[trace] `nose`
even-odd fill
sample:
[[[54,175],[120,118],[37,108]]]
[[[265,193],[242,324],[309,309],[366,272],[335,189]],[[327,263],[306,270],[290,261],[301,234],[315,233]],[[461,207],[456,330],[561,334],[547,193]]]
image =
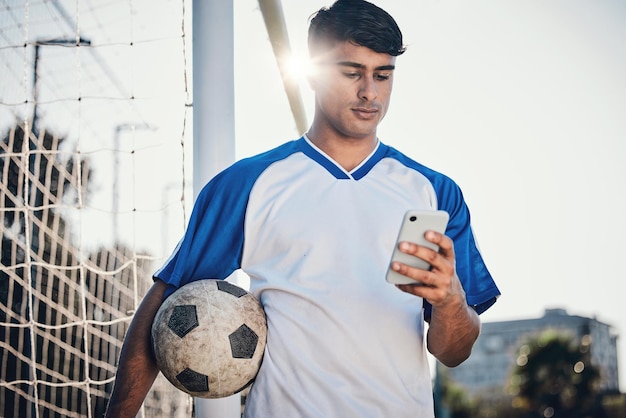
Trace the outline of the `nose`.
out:
[[[377,88],[375,82],[372,78],[368,77],[364,77],[361,83],[358,94],[360,99],[366,101],[370,101],[374,100],[377,96]]]

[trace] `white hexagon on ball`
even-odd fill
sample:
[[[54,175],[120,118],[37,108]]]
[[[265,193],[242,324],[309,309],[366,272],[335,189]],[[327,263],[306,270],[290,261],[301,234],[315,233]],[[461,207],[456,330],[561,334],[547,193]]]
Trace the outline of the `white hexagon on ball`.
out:
[[[179,389],[195,397],[220,398],[240,392],[253,382],[261,365],[266,341],[267,327],[263,309],[255,297],[240,287],[222,280],[198,280],[183,286],[173,293],[163,302],[156,315],[152,327],[152,343],[157,364],[166,378]]]

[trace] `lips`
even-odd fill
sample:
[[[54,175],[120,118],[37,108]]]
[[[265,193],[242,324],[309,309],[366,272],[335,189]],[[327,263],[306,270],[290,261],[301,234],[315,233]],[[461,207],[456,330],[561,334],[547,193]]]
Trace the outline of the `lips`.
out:
[[[379,111],[379,109],[374,107],[356,107],[351,110],[358,116],[356,117],[358,117],[362,119],[371,119],[376,117]]]

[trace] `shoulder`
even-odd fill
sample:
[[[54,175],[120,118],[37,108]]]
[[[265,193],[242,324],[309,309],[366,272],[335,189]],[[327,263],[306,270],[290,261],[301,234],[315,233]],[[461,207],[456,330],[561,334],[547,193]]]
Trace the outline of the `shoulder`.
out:
[[[457,183],[452,178],[445,174],[421,163],[408,156],[395,148],[385,145],[386,149],[385,157],[394,159],[407,168],[418,172],[429,180],[439,197],[444,197],[449,198],[453,196],[461,197],[461,190]]]
[[[261,174],[271,165],[276,162],[284,159],[295,153],[300,151],[300,139],[284,143],[268,151],[249,157],[244,158],[234,163],[219,173],[206,184],[202,192],[219,189],[225,189],[242,191],[251,187]]]
[[[283,159],[297,152],[301,152],[301,144],[304,140],[302,137],[298,139],[289,141],[267,151],[250,157],[244,158],[233,164],[233,167],[257,165],[266,165]]]

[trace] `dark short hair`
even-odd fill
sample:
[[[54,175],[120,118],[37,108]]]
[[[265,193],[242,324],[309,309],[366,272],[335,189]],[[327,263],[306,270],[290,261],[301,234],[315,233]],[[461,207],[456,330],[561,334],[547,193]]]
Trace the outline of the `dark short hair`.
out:
[[[366,47],[380,53],[386,53],[393,56],[401,55],[406,49],[402,41],[402,34],[395,20],[387,12],[371,3],[363,0],[339,0],[330,6],[321,9],[311,17],[308,35],[309,55],[313,57],[328,50],[338,43],[348,41],[358,45]]]

